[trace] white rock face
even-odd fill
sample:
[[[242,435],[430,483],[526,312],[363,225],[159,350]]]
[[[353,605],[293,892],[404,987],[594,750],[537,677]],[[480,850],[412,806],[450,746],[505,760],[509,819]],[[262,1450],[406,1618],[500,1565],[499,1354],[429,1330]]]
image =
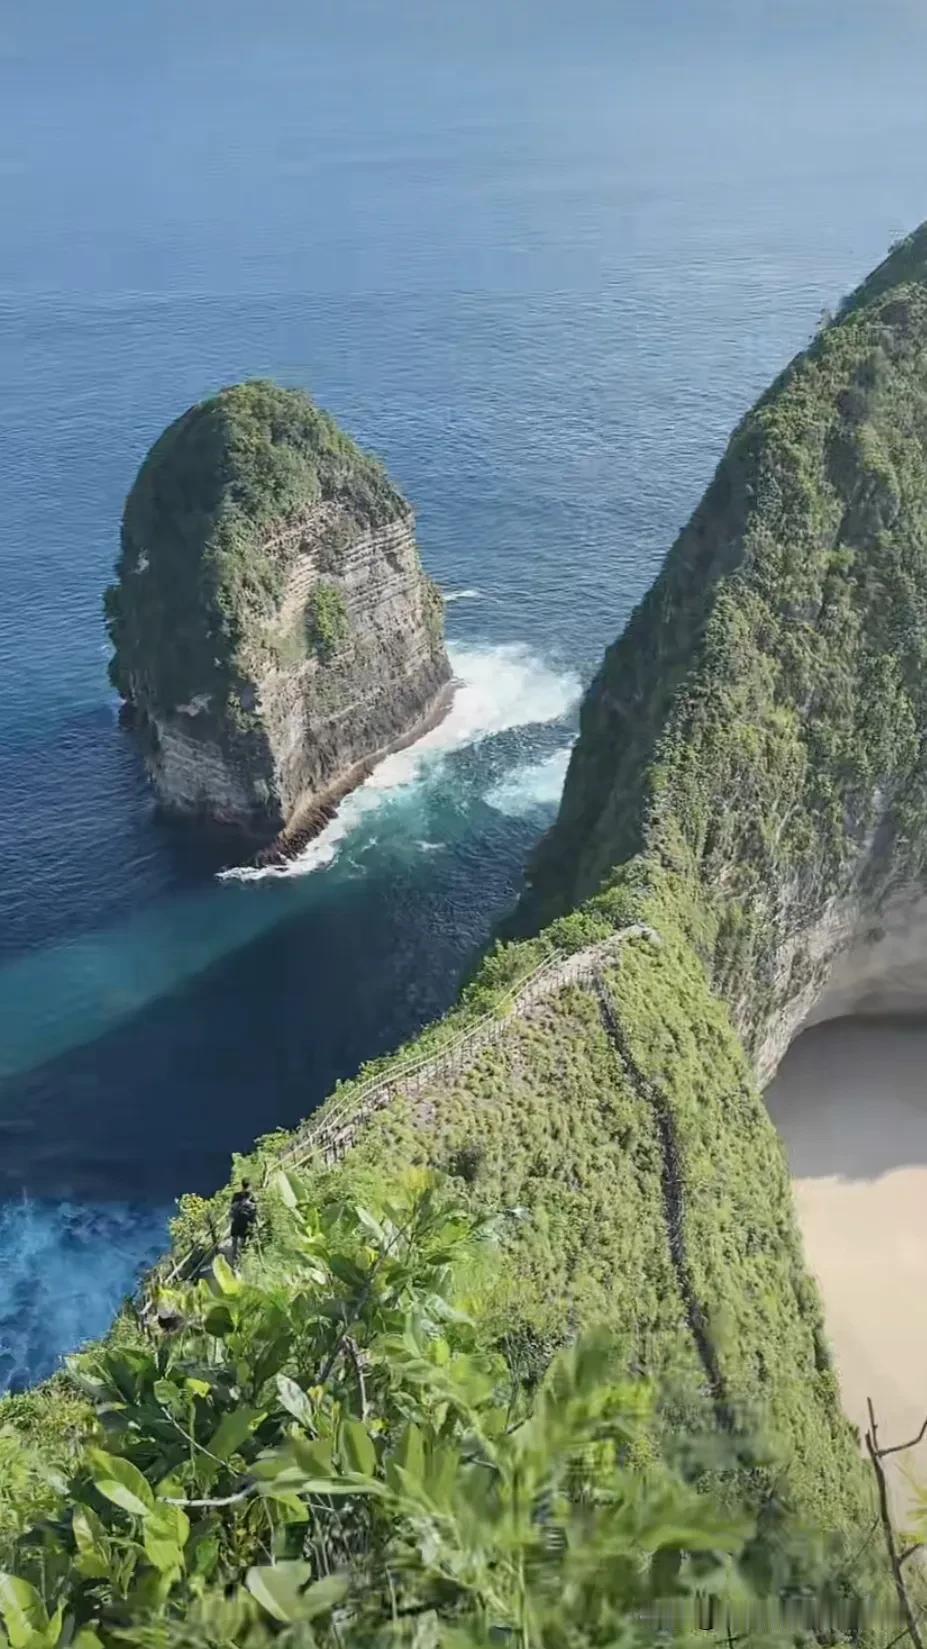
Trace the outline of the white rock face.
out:
[[[243,714],[237,726],[216,718],[209,695],[196,695],[169,716],[151,714],[148,724],[154,735],[147,762],[160,801],[172,812],[202,814],[266,834],[301,829],[361,778],[372,760],[431,725],[447,703],[450,670],[444,645],[440,595],[421,569],[411,512],[380,527],[363,529],[338,505],[327,501],[279,528],[262,549],[274,552],[289,569],[282,599],[274,610],[256,614],[248,654],[250,680],[241,695]],[[307,642],[319,589],[338,612],[338,639],[331,651]]]
[[[883,906],[878,920],[852,936],[847,948],[835,958],[827,985],[808,1018],[808,1024],[850,1015],[861,1016],[923,1015],[927,1010],[927,893],[917,885],[898,890]]]
[[[764,1022],[754,1057],[759,1082],[764,1086],[771,1080],[792,1040],[808,1026],[843,1017],[927,1016],[927,893],[920,884],[909,883],[892,890],[875,908],[859,896],[831,900],[816,921],[796,934],[781,950],[777,962],[777,976],[783,994]],[[790,996],[784,991],[796,957],[802,957],[807,982]]]

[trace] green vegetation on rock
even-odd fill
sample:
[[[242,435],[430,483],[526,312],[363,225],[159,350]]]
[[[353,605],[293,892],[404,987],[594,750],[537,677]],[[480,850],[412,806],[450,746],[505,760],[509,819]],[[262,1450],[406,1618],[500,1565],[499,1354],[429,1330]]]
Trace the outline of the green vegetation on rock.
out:
[[[279,522],[292,522],[320,503],[331,502],[362,528],[408,516],[408,507],[378,461],[366,454],[305,393],[258,381],[233,386],[188,411],[165,431],[142,466],[125,508],[117,582],[107,593],[107,617],[114,648],[113,682],[127,698],[143,694],[146,702],[167,713],[206,691],[222,701],[248,678],[248,652],[257,630],[282,595],[286,566],[268,533]]]
[[[220,1256],[204,1279],[172,1292],[170,1327],[147,1334],[126,1325],[110,1344],[71,1360],[69,1384],[82,1394],[80,1415],[70,1417],[66,1455],[46,1471],[39,1520],[27,1534],[9,1527],[10,1482],[0,1484],[0,1619],[11,1649],[112,1649],[116,1646],[255,1649],[272,1642],[325,1649],[368,1649],[368,1645],[484,1649],[502,1637],[519,1649],[558,1649],[651,1643],[659,1616],[665,1641],[685,1641],[709,1599],[718,1629],[734,1630],[751,1605],[770,1604],[771,1622],[814,1581],[820,1616],[859,1622],[858,1577],[820,1567],[806,1550],[800,1572],[781,1530],[727,1503],[722,1483],[735,1455],[692,1436],[687,1450],[662,1444],[650,1385],[622,1376],[620,1355],[609,1334],[581,1334],[533,1379],[524,1379],[512,1350],[508,1291],[494,1263],[497,1226],[431,1175],[406,1173],[389,1195],[361,1204],[345,1177],[332,1186],[281,1173],[267,1190],[265,1236],[238,1276]],[[763,1641],[787,1642],[786,1620]]]
[[[493,948],[446,1019],[338,1089],[303,1134],[269,1136],[234,1167],[260,1185],[264,1230],[239,1279],[223,1264],[169,1296],[180,1325],[161,1336],[124,1315],[107,1344],[76,1359],[66,1408],[54,1388],[0,1407],[24,1454],[0,1511],[2,1561],[20,1588],[0,1580],[0,1612],[13,1648],[251,1644],[469,1646],[556,1649],[655,1641],[654,1600],[812,1598],[851,1614],[884,1598],[871,1492],[854,1433],[842,1414],[817,1292],[804,1267],[783,1153],[754,1081],[752,1036],[813,975],[815,958],[783,944],[836,895],[855,898],[921,872],[927,803],[922,745],[927,705],[927,232],[919,231],[865,284],[741,424],[705,498],[588,695],[560,819],[539,855],[520,925],[536,936]],[[208,1253],[229,1212],[229,1191],[185,1201],[174,1226],[177,1250]],[[857,1613],[849,1638],[886,1644],[896,1633],[888,1618],[874,1639]],[[340,616],[333,608],[318,626],[337,645]],[[750,1642],[796,1641],[791,1630],[743,1636]],[[668,1642],[686,1616],[662,1614]]]
[[[319,583],[314,590],[307,609],[307,634],[309,642],[323,662],[327,662],[335,655],[347,636],[349,627],[347,612],[341,592],[329,584]]]
[[[711,973],[748,1034],[758,1032],[778,993],[792,994],[797,981],[780,977],[777,959],[792,933],[837,895],[875,896],[884,883],[920,877],[927,843],[927,668],[927,228],[901,244],[769,390],[738,428],[704,498],[621,637],[611,648],[585,703],[558,822],[538,851],[517,927],[528,931],[592,894],[629,857],[640,852],[683,879],[703,910]],[[814,966],[798,953],[794,967]]]

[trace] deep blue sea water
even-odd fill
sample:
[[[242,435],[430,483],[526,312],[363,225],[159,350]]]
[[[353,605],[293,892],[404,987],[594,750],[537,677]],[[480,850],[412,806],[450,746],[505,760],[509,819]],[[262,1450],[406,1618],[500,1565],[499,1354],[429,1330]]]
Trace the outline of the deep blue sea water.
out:
[[[913,0],[632,0],[195,0],[7,0],[0,22],[0,1335],[0,1386],[32,1379],[105,1323],[142,1262],[158,1251],[174,1197],[219,1183],[232,1150],[309,1112],[335,1080],[444,1009],[467,962],[515,893],[528,850],[555,810],[580,691],[703,488],[735,419],[838,299],[927,208],[927,112],[922,81],[927,22]],[[423,559],[451,597],[447,624],[463,686],[452,719],[427,749],[398,758],[346,807],[336,827],[288,878],[218,880],[215,848],[159,822],[106,681],[100,599],[116,552],[120,506],[146,448],[168,420],[220,384],[260,374],[308,388],[390,467],[417,507]]]

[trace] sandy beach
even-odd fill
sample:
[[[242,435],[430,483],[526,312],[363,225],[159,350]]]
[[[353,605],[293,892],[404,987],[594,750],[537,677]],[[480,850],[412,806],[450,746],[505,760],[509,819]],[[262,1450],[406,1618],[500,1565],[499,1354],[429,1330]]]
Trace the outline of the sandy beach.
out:
[[[873,1398],[883,1446],[915,1436],[927,1415],[927,1025],[837,1021],[809,1030],[791,1048],[765,1098],[789,1154],[808,1262],[820,1285],[847,1414],[862,1429],[866,1423],[866,1397]],[[895,1493],[899,1512],[912,1498],[905,1474],[914,1473],[927,1490],[927,1438],[917,1449],[896,1458]]]

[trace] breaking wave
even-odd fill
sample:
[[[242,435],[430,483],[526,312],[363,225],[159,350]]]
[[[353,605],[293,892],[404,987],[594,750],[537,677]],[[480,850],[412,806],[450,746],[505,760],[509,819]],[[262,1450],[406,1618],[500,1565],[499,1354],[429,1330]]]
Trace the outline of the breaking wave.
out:
[[[353,836],[344,872],[354,879],[381,865],[382,859],[423,838],[444,846],[469,810],[499,778],[499,765],[465,760],[459,754],[509,730],[554,723],[570,711],[581,691],[578,677],[541,659],[523,644],[453,646],[449,653],[459,683],[451,708],[442,723],[409,748],[383,759],[362,787],[347,797],[334,821],[299,856],[288,864],[260,869],[245,867],[222,872],[223,888],[212,880],[189,892],[147,906],[120,923],[86,932],[15,959],[1,970],[8,1019],[0,1045],[0,1080],[26,1071],[96,1039],[295,913],[293,878],[304,877],[338,858],[348,837]],[[245,884],[264,882],[259,898]]]
[[[486,801],[496,810],[509,816],[518,817],[528,816],[537,810],[555,808],[560,800],[572,748],[568,747],[554,752],[542,760],[517,767],[487,792]]]
[[[0,1389],[18,1389],[50,1374],[58,1363],[62,1346],[75,1347],[104,1333],[136,1276],[163,1251],[171,1207],[142,1207],[126,1203],[92,1204],[25,1197],[0,1205]]]
[[[363,784],[346,798],[332,822],[298,855],[286,863],[263,867],[241,866],[219,872],[221,881],[253,882],[304,876],[333,862],[343,843],[367,814],[423,778],[443,758],[463,748],[512,729],[554,722],[566,715],[579,697],[582,685],[574,672],[559,670],[519,643],[496,646],[453,646],[448,650],[458,684],[448,715],[412,746],[384,758]]]

